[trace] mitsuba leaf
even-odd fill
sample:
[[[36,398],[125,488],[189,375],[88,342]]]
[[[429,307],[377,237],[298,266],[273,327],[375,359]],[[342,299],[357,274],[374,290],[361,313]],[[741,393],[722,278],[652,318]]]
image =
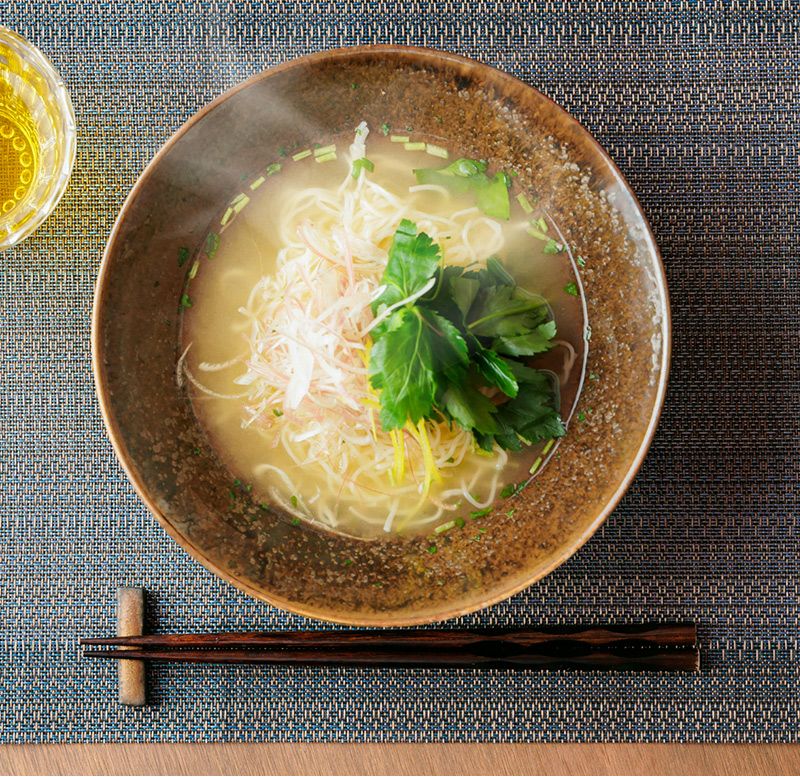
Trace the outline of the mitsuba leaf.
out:
[[[441,258],[440,247],[425,233],[417,233],[416,224],[404,218],[398,227],[388,254],[388,261],[381,282],[386,288],[382,295],[372,304],[373,313],[377,313],[381,306],[388,306],[397,303],[418,291],[434,276],[439,266]]]
[[[405,426],[407,418],[415,424],[421,419],[430,416],[437,387],[430,333],[430,329],[413,308],[402,307],[390,315],[387,327],[371,349],[369,365],[369,374],[371,385],[380,392],[380,418],[383,428],[387,431]]]
[[[497,410],[496,406],[483,394],[474,387],[470,382],[459,385],[450,384],[442,396],[444,408],[451,418],[459,424],[462,428],[485,435],[491,435],[495,433],[497,428],[493,415]]]
[[[510,364],[492,350],[483,347],[479,341],[474,336],[470,336],[469,341],[471,357],[481,375],[488,385],[498,387],[506,396],[515,397],[518,392],[518,383]]]
[[[548,314],[548,308],[541,297],[530,295],[518,289],[505,286],[489,286],[481,290],[479,297],[470,309],[468,325],[471,332],[477,336],[486,337],[506,337],[526,334],[545,321]]]
[[[492,348],[499,353],[514,356],[528,356],[547,351],[551,346],[551,341],[556,333],[556,326],[555,321],[549,321],[524,334],[496,338],[492,343]]]
[[[486,161],[461,158],[444,167],[437,169],[418,169],[414,170],[418,183],[443,186],[455,194],[473,193],[479,208],[489,217],[506,220],[510,217],[510,205],[508,191],[510,183],[508,176],[502,172],[498,172],[491,178],[486,173],[487,165]]]

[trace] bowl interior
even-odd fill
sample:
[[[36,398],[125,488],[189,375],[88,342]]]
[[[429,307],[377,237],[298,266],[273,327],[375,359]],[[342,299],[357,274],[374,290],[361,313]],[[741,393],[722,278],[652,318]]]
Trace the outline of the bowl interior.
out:
[[[448,618],[500,600],[540,578],[579,548],[613,508],[638,467],[654,429],[665,388],[669,346],[668,306],[662,267],[645,218],[620,174],[585,130],[544,96],[507,75],[458,57],[420,50],[385,47],[328,52],[296,61],[253,78],[220,98],[185,125],[147,168],[128,199],[109,242],[98,284],[92,335],[98,393],[112,441],[137,490],[168,532],[203,564],[249,593],[301,614],[352,624],[404,625]],[[512,516],[505,507],[486,519],[487,532],[473,542],[473,532],[449,532],[431,555],[425,537],[400,537],[368,542],[318,531],[265,513],[243,498],[230,503],[230,479],[196,422],[186,393],[177,387],[179,304],[187,270],[177,262],[181,246],[198,246],[215,214],[240,191],[242,180],[277,159],[279,148],[300,149],[353,128],[363,119],[372,125],[410,126],[466,154],[512,170],[548,197],[550,211],[586,265],[583,272],[591,331],[588,373],[579,408],[583,421],[573,423],[556,456],[530,487],[514,498]]]

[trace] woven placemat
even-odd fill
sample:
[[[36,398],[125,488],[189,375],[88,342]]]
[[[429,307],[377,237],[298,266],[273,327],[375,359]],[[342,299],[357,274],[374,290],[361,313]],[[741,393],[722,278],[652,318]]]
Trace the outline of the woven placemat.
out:
[[[0,257],[1,394],[0,408],[0,741],[346,740],[351,741],[797,741],[800,686],[798,656],[800,421],[800,262],[798,258],[800,91],[797,60],[800,12],[792,5],[695,2],[667,4],[570,3],[234,3],[144,2],[108,4],[61,1],[3,3],[2,22],[34,41],[52,58],[71,89],[79,124],[78,156],[71,185],[55,215],[29,241]],[[151,628],[207,630],[304,626],[300,619],[248,599],[189,559],[146,512],[123,475],[105,435],[93,391],[89,347],[91,296],[102,247],[125,194],[158,146],[198,108],[245,77],[290,58],[324,48],[370,42],[410,43],[453,50],[507,70],[546,92],[584,122],[615,158],[641,197],[664,255],[672,297],[675,341],[672,378],[665,414],[649,456],[629,493],[602,529],[575,557],[535,587],[463,622],[475,625],[694,618],[699,624],[705,668],[697,675],[260,668],[162,667],[152,674],[154,705],[139,710],[117,706],[114,666],[79,659],[78,636],[113,633],[115,591],[119,585],[143,585],[152,593]]]

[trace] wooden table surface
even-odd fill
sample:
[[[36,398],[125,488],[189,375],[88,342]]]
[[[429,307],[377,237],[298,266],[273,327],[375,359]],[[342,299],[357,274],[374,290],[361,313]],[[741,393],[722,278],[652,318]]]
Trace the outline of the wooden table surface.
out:
[[[189,745],[33,745],[0,747],[0,774],[155,774],[308,774],[312,775],[345,774],[569,774],[580,775],[603,774],[797,774],[800,769],[800,745],[386,745],[298,745],[195,744]]]

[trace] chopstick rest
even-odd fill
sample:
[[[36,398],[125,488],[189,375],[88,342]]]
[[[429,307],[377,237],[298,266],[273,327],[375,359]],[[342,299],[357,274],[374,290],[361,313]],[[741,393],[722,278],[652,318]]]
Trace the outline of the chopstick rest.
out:
[[[118,589],[117,604],[117,635],[121,637],[142,636],[144,628],[144,588],[123,587]],[[145,660],[118,660],[118,687],[120,704],[131,706],[144,706],[146,702]],[[125,650],[130,648],[120,648]]]

